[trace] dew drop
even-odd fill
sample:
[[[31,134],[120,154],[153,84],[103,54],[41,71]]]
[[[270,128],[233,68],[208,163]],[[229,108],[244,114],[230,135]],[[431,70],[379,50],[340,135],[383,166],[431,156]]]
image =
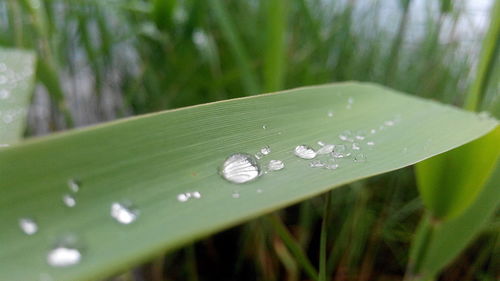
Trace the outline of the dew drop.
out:
[[[352,149],[355,150],[360,150],[361,149],[359,145],[356,143],[352,143]]]
[[[376,143],[372,141],[368,141],[366,144],[369,146],[374,146],[375,144]]]
[[[232,195],[232,199],[233,198],[237,199],[240,198],[240,193],[236,192],[235,191]]]
[[[334,170],[338,168],[340,166],[337,164],[328,164],[330,165],[325,165],[325,168],[330,170]]]
[[[75,206],[76,206],[76,200],[72,195],[66,194],[62,197],[63,202],[66,206],[71,208]]]
[[[180,202],[186,202],[192,198],[199,199],[201,198],[201,193],[198,191],[193,191],[195,192],[190,192],[182,193],[177,196],[177,200]]]
[[[262,129],[266,130],[267,129],[267,125],[263,124],[265,125],[262,125]]]
[[[308,165],[312,168],[322,168],[326,165],[320,161],[315,160],[315,161],[310,162],[310,165]]]
[[[72,192],[77,193],[80,189],[80,183],[75,179],[69,179],[67,183],[68,187]]]
[[[194,198],[199,199],[201,198],[201,193],[197,191],[195,191],[191,193]]]
[[[137,218],[139,214],[138,210],[137,210],[133,208],[128,204],[121,203],[117,202],[113,202],[111,206],[110,213],[113,218],[118,222],[121,224],[129,224],[135,221]]]
[[[357,154],[355,155],[353,160],[355,161],[353,162],[362,162],[366,161],[366,155],[362,153]]]
[[[264,191],[261,189],[257,189],[256,192],[258,193],[262,193]]]
[[[395,122],[391,120],[388,120],[384,122],[384,125],[388,126],[391,127],[389,126],[394,126],[395,124]]]
[[[318,141],[317,144],[321,146],[325,146],[323,145],[327,144],[322,141]]]
[[[328,154],[332,152],[333,152],[335,146],[332,144],[326,144],[316,151],[316,153],[319,155],[325,154]]]
[[[10,96],[10,92],[8,90],[4,89],[0,89],[0,99],[8,99]]]
[[[311,159],[315,158],[317,154],[313,149],[306,145],[298,145],[294,150],[294,154],[300,158],[305,159]]]
[[[340,134],[339,135],[339,139],[343,141],[351,142],[353,141],[352,132],[348,130],[345,131],[344,131]]]
[[[270,160],[268,164],[268,170],[271,171],[277,171],[282,170],[285,166],[283,162],[284,161],[278,160]]]
[[[81,261],[82,256],[80,251],[76,248],[63,246],[59,246],[48,252],[47,258],[47,263],[54,267],[64,267],[71,266],[77,264]]]
[[[261,174],[261,169],[257,161],[254,156],[248,154],[242,153],[237,153],[228,157],[224,162],[220,171],[221,176],[225,179],[230,182],[239,184],[248,182],[257,179]]]
[[[19,220],[19,225],[21,229],[24,233],[28,235],[32,235],[36,233],[38,230],[38,226],[36,222],[33,219],[29,218],[22,218],[20,219]]]
[[[182,194],[177,195],[177,200],[180,202],[185,202],[189,200],[189,197],[184,193],[180,193]]]
[[[266,146],[260,149],[260,153],[263,155],[267,155],[271,153],[271,148],[268,146]]]
[[[371,129],[370,132],[371,134],[375,134],[376,133],[376,129]]]
[[[327,116],[331,118],[331,116],[332,118],[334,114],[333,111],[329,111],[327,114]]]

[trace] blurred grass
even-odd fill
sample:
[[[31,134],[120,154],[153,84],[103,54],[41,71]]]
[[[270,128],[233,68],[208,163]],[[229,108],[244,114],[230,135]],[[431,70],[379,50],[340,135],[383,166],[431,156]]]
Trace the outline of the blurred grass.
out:
[[[0,5],[0,45],[36,49],[40,58],[37,71],[38,87],[33,102],[28,133],[42,134],[75,126],[81,126],[125,116],[237,97],[278,89],[336,81],[355,80],[378,82],[406,92],[463,107],[475,74],[473,70],[481,41],[466,45],[458,34],[460,21],[470,16],[461,1],[422,1],[426,8],[419,10],[425,20],[419,23],[415,22],[415,0],[397,0],[389,12],[384,1],[341,1],[299,0],[205,1],[185,0],[123,1],[1,0]],[[410,240],[422,212],[422,205],[417,196],[413,172],[409,168],[370,180],[359,182],[333,192],[328,236],[330,240],[326,270],[336,280],[372,280],[377,278],[396,279],[404,274]],[[170,253],[165,260],[160,259],[164,275],[171,279],[187,279],[186,272],[198,271],[200,280],[249,280],[249,275],[264,280],[300,279],[286,249],[280,246],[282,239],[271,226],[262,227],[263,223],[246,225],[196,243],[192,250]],[[317,264],[323,203],[319,198],[278,213],[313,264]],[[468,249],[481,258],[480,265],[462,257],[441,277],[447,281],[464,267],[472,279],[492,280],[499,274],[491,264],[495,255],[488,243],[479,241]],[[491,70],[479,90],[481,98],[470,103],[481,103],[481,108],[499,112],[498,84],[499,68]],[[150,272],[145,265],[117,279],[136,280]],[[226,264],[235,256],[242,261],[238,270],[228,269]],[[482,241],[493,239],[498,231],[497,223],[491,231],[481,234]],[[241,238],[248,247],[239,251],[237,241]],[[199,256],[197,263],[187,263],[194,256]],[[498,46],[492,57],[498,60]],[[186,264],[186,269],[179,269],[179,263]],[[43,123],[47,129],[41,130],[38,125]]]

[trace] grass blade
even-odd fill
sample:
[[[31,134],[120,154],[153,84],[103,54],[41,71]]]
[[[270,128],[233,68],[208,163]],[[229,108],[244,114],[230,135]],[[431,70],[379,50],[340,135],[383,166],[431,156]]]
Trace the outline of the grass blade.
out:
[[[319,194],[346,183],[410,165],[478,138],[497,126],[497,120],[483,119],[472,113],[402,94],[386,88],[364,83],[342,83],[294,90],[185,108],[133,118],[29,141],[0,151],[0,242],[0,280],[38,280],[40,272],[48,274],[54,279],[75,280],[91,280],[103,278],[168,250],[219,230]],[[376,127],[376,133],[365,138],[376,143],[371,148],[360,142],[367,161],[356,162],[349,158],[339,160],[340,166],[337,170],[311,169],[308,161],[295,157],[292,152],[297,144],[313,144],[319,140],[339,144],[339,134],[345,130],[368,132]],[[261,161],[281,158],[286,164],[285,169],[264,175],[257,181],[239,186],[224,181],[216,171],[226,157],[235,152],[256,153],[264,144],[272,147],[272,153]],[[67,232],[76,234],[84,245],[81,264],[66,268],[51,268],[46,263],[47,251]],[[131,225],[120,225],[109,216],[111,203],[130,200],[140,211],[139,219]],[[69,210],[60,199],[68,190],[67,182],[71,177],[81,181],[81,191],[76,195],[77,205]],[[39,222],[39,233],[32,236],[24,235],[17,226],[19,217],[32,216]],[[203,198],[182,203],[177,200],[178,194],[198,190]],[[330,109],[336,113],[334,117],[327,116]],[[232,198],[236,191],[240,198]],[[397,119],[395,124],[387,121]]]

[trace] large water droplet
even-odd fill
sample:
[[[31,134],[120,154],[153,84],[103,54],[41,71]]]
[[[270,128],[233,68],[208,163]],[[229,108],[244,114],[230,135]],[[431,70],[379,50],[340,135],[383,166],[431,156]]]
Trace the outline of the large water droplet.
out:
[[[71,266],[77,264],[81,261],[82,256],[80,251],[76,248],[63,246],[59,246],[48,252],[47,258],[47,263],[52,266],[57,267],[64,267]]]
[[[228,157],[224,162],[221,168],[220,172],[223,178],[233,183],[239,184],[248,182],[254,180],[259,177],[261,173],[261,169],[257,161],[254,156],[248,154],[242,153],[237,153]]]
[[[268,146],[266,146],[260,149],[260,153],[263,155],[267,155],[271,153],[271,148]]]
[[[283,162],[284,161],[278,160],[270,160],[268,164],[268,170],[271,171],[277,171],[283,169],[285,166]]]
[[[115,203],[112,203],[110,213],[113,218],[117,221],[122,224],[129,224],[135,221],[140,213],[136,209],[131,207],[130,204],[126,204],[117,202],[113,202]]]
[[[303,159],[312,159],[316,157],[317,153],[310,147],[306,145],[300,145],[295,148],[294,153],[297,156]]]
[[[72,207],[76,206],[76,200],[73,196],[69,194],[64,194],[62,198],[63,202],[66,206],[71,208]]]
[[[80,183],[75,179],[69,179],[67,183],[70,190],[75,193],[79,191],[80,189]]]
[[[20,219],[19,220],[19,225],[21,229],[24,233],[28,235],[32,235],[36,233],[38,230],[38,226],[36,222],[33,219],[29,218],[22,218]]]

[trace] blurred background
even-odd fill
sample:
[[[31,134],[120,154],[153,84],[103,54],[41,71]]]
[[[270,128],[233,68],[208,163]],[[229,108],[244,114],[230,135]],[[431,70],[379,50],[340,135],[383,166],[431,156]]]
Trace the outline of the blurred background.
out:
[[[0,0],[0,46],[33,49],[38,53],[37,82],[29,114],[27,136],[34,136],[144,113],[303,86],[348,80],[371,81],[426,98],[461,106],[474,76],[484,36],[490,20],[490,11],[494,0],[154,0]],[[340,188],[332,192],[328,270],[332,280],[402,280],[407,262],[410,241],[423,211],[417,192],[412,167]],[[312,263],[316,265],[323,201],[315,198],[267,217],[257,219],[168,254],[113,278],[119,280],[309,280],[277,234],[277,224],[284,224],[308,255]],[[444,271],[439,280],[500,280],[500,216],[497,216],[481,236]],[[481,108],[486,109],[498,98],[500,70],[496,69],[487,89]]]

